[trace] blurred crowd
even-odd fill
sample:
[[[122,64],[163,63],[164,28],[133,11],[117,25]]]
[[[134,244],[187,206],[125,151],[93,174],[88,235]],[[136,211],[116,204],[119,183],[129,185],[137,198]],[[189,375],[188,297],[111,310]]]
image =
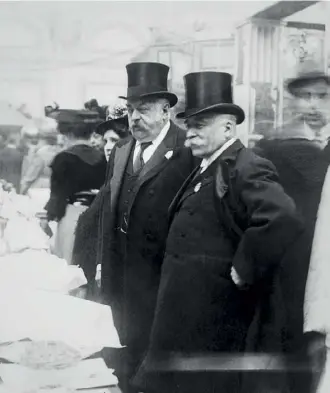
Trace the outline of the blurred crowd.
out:
[[[0,178],[12,184],[17,193],[30,196],[42,203],[49,197],[50,191],[51,164],[58,153],[79,142],[90,145],[94,149],[102,153],[104,157],[108,159],[113,146],[121,138],[127,136],[127,117],[125,117],[125,108],[118,106],[113,107],[99,106],[96,99],[92,99],[84,104],[84,109],[80,110],[66,109],[60,109],[57,104],[45,107],[45,117],[50,120],[46,127],[28,126],[23,126],[19,132],[10,132],[4,127],[0,127]]]

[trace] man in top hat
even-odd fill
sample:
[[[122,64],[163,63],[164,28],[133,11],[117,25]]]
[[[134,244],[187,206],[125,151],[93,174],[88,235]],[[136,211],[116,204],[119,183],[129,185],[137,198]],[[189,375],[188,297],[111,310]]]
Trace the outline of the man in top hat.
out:
[[[102,275],[101,284],[104,301],[111,305],[114,319],[122,344],[126,346],[119,363],[114,365],[122,388],[125,393],[134,391],[129,382],[147,347],[155,306],[168,226],[167,212],[171,202],[187,177],[196,165],[190,149],[184,146],[185,132],[174,125],[170,119],[170,110],[177,102],[177,96],[167,90],[168,66],[158,63],[142,63],[127,64],[128,86],[126,95],[129,125],[131,135],[117,144],[112,151],[109,161],[107,178],[105,188],[96,199],[103,198],[99,232],[98,262],[102,267]]]
[[[284,192],[278,181],[274,167],[270,162],[257,156],[236,138],[236,126],[244,121],[244,111],[232,102],[232,79],[230,74],[219,72],[199,72],[185,75],[186,97],[186,110],[177,117],[184,118],[188,129],[186,145],[192,149],[193,155],[202,159],[200,167],[194,171],[176,196],[170,208],[170,226],[162,269],[162,273],[148,355],[134,382],[143,389],[164,392],[196,393],[205,392],[227,392],[234,393],[238,391],[238,376],[234,373],[184,373],[167,375],[148,372],[150,365],[155,370],[160,358],[163,366],[171,366],[171,356],[182,354],[189,357],[219,354],[234,354],[244,350],[246,334],[254,312],[256,288],[266,282],[289,245],[297,235],[301,224],[296,214],[294,203]],[[187,365],[175,363],[183,371]]]

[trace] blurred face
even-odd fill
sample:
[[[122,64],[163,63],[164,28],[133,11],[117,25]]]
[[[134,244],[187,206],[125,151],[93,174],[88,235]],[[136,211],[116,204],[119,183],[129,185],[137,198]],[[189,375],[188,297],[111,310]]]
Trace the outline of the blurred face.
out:
[[[194,156],[202,158],[207,158],[224,145],[224,143],[233,137],[235,133],[235,126],[236,122],[235,119],[227,115],[209,114],[205,113],[188,118],[185,122],[187,130],[185,146],[190,147]]]
[[[302,116],[305,121],[311,128],[315,129],[319,129],[325,126],[329,122],[330,118],[330,86],[326,82],[321,80],[322,81],[313,81],[300,87],[295,90],[296,100],[296,109]]]
[[[98,134],[94,132],[91,137],[91,146],[97,149],[103,150],[104,148],[104,141],[102,135]]]
[[[26,144],[29,146],[36,146],[39,142],[39,136],[28,136],[26,139]]]
[[[65,144],[65,139],[64,135],[60,134],[58,134],[57,137],[57,144],[60,148],[64,148]]]
[[[107,161],[109,161],[110,155],[112,150],[117,142],[118,142],[120,138],[113,130],[110,130],[106,131],[103,137],[103,140],[105,144],[104,146],[104,150],[105,156]]]
[[[134,138],[141,142],[151,142],[158,136],[162,129],[169,119],[169,105],[167,101],[162,99],[155,100],[141,99],[137,99],[135,100],[128,100],[127,103],[129,127]]]

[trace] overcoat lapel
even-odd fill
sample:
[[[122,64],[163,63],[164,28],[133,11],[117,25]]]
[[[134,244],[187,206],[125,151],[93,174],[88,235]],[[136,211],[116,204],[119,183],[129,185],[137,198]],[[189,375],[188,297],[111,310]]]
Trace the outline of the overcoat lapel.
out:
[[[116,149],[114,161],[114,165],[113,174],[112,178],[110,182],[111,198],[111,206],[113,212],[116,208],[116,206],[118,199],[119,193],[126,167],[127,167],[128,161],[132,150],[135,145],[134,139],[130,139],[126,144]]]
[[[169,161],[165,156],[167,152],[175,150],[177,147],[177,130],[175,125],[172,122],[167,134],[162,143],[158,147],[148,162],[144,166],[140,172],[137,184],[137,190],[148,180],[158,174]]]
[[[238,138],[234,143],[225,150],[220,156],[220,161],[225,162],[235,162],[237,158],[238,152],[244,148],[246,148]]]
[[[176,150],[180,148],[177,143],[178,137],[178,130],[176,126],[171,122],[170,128],[166,136],[163,141],[158,147],[150,159],[141,170],[140,174],[135,187],[135,198],[138,194],[139,190],[143,184],[158,174],[169,163],[170,159],[165,156],[167,152],[172,151],[174,157]],[[133,201],[130,207],[132,207],[134,202]],[[130,216],[130,210],[128,216]]]
[[[188,177],[185,181],[176,195],[173,200],[170,206],[169,207],[169,211],[168,209],[169,214],[170,222],[172,218],[187,188],[187,187],[195,176],[198,171],[200,168],[199,164]]]
[[[194,193],[195,193],[194,189],[192,188],[190,193],[184,194],[188,186],[194,178],[200,167],[198,165],[195,169],[186,180],[176,195],[174,199],[169,208],[169,217],[171,221],[178,207],[183,201],[185,199]],[[226,163],[235,162],[238,153],[244,146],[240,140],[236,140],[230,147],[224,151],[217,161],[221,160],[222,163]],[[223,184],[224,187],[227,187],[227,184]]]

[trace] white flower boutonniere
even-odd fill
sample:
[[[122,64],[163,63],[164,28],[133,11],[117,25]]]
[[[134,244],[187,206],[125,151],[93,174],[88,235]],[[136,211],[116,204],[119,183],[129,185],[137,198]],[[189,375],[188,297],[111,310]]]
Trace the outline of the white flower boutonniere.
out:
[[[165,157],[169,160],[173,155],[173,151],[171,150],[172,151],[168,151],[165,155]]]

